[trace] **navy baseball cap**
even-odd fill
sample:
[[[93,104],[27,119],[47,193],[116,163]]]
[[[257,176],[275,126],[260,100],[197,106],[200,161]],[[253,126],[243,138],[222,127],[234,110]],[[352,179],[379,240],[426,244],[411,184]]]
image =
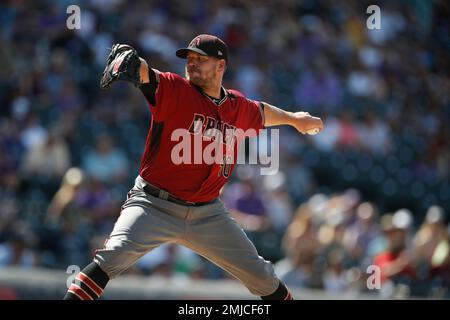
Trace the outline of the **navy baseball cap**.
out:
[[[190,43],[187,48],[181,48],[176,51],[176,56],[180,57],[185,59],[189,51],[200,53],[198,54],[214,57],[220,59],[225,59],[228,63],[228,48],[224,41],[219,38],[215,36],[206,34],[202,34],[194,38]]]

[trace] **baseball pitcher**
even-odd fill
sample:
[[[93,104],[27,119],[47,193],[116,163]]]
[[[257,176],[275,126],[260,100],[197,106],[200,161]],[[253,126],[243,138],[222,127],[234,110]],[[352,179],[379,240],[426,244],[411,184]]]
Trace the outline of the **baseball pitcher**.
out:
[[[239,143],[246,136],[255,136],[265,127],[280,125],[291,125],[303,134],[316,134],[324,128],[320,118],[310,116],[307,112],[288,112],[264,102],[250,100],[238,91],[224,88],[221,83],[229,61],[227,45],[217,37],[203,34],[194,38],[187,47],[176,51],[177,56],[186,60],[185,77],[151,68],[130,45],[114,44],[100,82],[101,88],[107,88],[115,81],[119,80],[131,82],[143,92],[151,111],[151,121],[138,176],[122,207],[120,215],[102,249],[96,250],[93,261],[78,274],[65,295],[65,299],[95,300],[99,298],[108,282],[133,265],[138,259],[163,243],[174,243],[188,247],[228,272],[243,283],[251,293],[265,299],[292,299],[291,291],[275,276],[272,264],[259,255],[255,247],[218,198],[220,190],[228,180],[236,162]],[[177,152],[181,138],[187,140],[191,149]],[[211,148],[211,144],[215,145],[212,162],[203,157]]]

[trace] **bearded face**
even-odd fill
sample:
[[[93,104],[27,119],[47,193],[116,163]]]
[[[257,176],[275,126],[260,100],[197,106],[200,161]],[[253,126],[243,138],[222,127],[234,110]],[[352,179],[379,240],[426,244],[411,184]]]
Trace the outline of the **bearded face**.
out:
[[[187,62],[185,67],[185,71],[186,79],[193,84],[198,86],[204,88],[209,86],[217,80],[218,74],[220,68],[219,59],[199,54],[195,52],[189,52],[187,56]]]

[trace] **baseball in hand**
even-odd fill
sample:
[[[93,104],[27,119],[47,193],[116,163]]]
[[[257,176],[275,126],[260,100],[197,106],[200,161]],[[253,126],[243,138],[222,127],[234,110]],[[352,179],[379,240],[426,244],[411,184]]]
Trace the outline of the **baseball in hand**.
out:
[[[317,128],[312,128],[314,129],[310,129],[305,132],[310,135],[314,135],[318,133],[319,133],[319,129]]]

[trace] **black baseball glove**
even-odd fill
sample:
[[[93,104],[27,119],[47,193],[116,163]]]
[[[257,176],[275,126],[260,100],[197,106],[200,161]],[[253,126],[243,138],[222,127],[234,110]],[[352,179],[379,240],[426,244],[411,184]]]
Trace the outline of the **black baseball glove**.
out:
[[[139,86],[141,82],[140,75],[140,60],[136,50],[131,46],[124,44],[115,44],[112,48],[107,60],[106,66],[103,72],[100,83],[100,87],[104,89],[109,88],[111,84],[116,80],[128,81],[134,84],[135,86]]]

